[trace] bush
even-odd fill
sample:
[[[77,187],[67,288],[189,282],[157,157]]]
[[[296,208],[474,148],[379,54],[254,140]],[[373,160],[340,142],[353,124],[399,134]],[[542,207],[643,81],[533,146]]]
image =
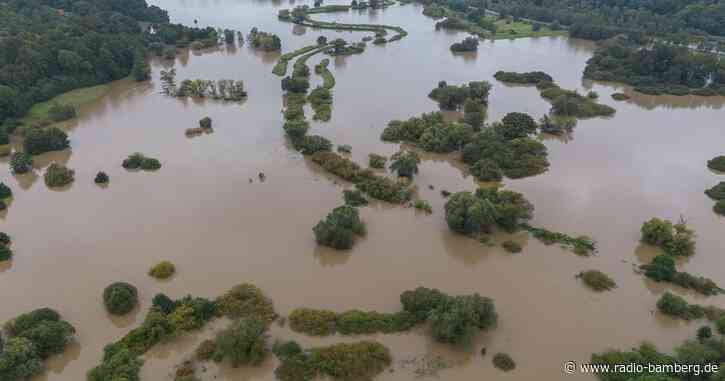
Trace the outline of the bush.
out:
[[[296,332],[317,336],[326,336],[334,334],[336,330],[337,313],[331,311],[310,309],[306,308],[299,308],[292,311],[288,317],[291,329]]]
[[[292,93],[305,93],[308,91],[310,84],[308,78],[299,76],[297,77],[286,77],[281,81],[282,90],[291,92]]]
[[[460,108],[468,98],[473,98],[479,100],[484,104],[488,104],[488,98],[491,88],[491,84],[485,81],[469,82],[469,84],[460,86],[448,85],[442,81],[438,86],[429,93],[429,97],[435,100],[439,103],[439,107],[446,110],[454,110]]]
[[[346,206],[347,205],[355,207],[364,206],[368,204],[368,201],[359,190],[344,190],[343,195]]]
[[[711,198],[715,200],[725,200],[725,182],[721,182],[704,192],[707,195]]]
[[[382,372],[384,368],[390,365],[392,360],[388,349],[379,343],[370,341],[363,341],[355,343],[346,343],[336,344],[326,347],[314,348],[310,350],[311,361],[319,372],[335,380],[346,380],[369,379]]]
[[[708,161],[707,164],[708,168],[718,171],[723,172],[725,172],[725,156],[718,156]]]
[[[420,162],[420,158],[415,152],[407,150],[403,150],[398,152],[391,157],[391,162],[390,169],[397,172],[398,176],[412,178],[418,171],[418,165]]]
[[[77,113],[75,107],[72,105],[64,105],[56,102],[52,104],[48,111],[48,115],[52,121],[57,122],[68,120],[76,117]]]
[[[372,168],[381,169],[385,168],[385,165],[388,159],[384,156],[375,154],[369,154],[369,166]]]
[[[539,71],[522,73],[510,72],[499,71],[494,74],[494,78],[502,82],[516,83],[523,84],[537,84],[540,82],[553,82],[553,78],[546,73]]]
[[[589,270],[582,272],[578,275],[587,286],[593,290],[598,292],[610,290],[616,287],[615,281],[610,277],[602,272],[598,270]]]
[[[490,182],[495,181],[501,181],[503,177],[502,170],[495,161],[488,159],[481,159],[474,164],[470,169],[470,173],[480,181]]]
[[[24,146],[24,151],[32,155],[38,155],[46,152],[62,150],[68,148],[70,145],[67,134],[63,131],[55,127],[49,128],[35,128],[29,129],[26,133],[23,144]]]
[[[297,355],[302,354],[303,351],[301,346],[297,342],[293,341],[282,342],[276,341],[272,347],[272,351],[279,359],[283,361]]]
[[[711,337],[712,335],[712,331],[710,327],[708,326],[701,326],[697,331],[697,335],[696,335],[699,341],[702,341]]]
[[[445,204],[446,220],[450,229],[459,233],[466,234],[488,233],[495,226],[511,231],[517,229],[519,224],[527,221],[532,217],[533,207],[520,193],[505,190],[501,191],[495,188],[479,188],[474,195],[469,192],[459,192],[451,196]]]
[[[677,273],[674,258],[669,255],[659,255],[654,258],[650,264],[642,266],[645,270],[645,275],[650,278],[658,282],[663,281],[671,281],[676,273]]]
[[[33,342],[25,338],[19,337],[12,337],[5,342],[2,351],[0,351],[0,379],[9,381],[30,379],[34,375],[40,372],[43,367],[43,363],[37,352],[37,350]]]
[[[52,163],[46,170],[44,177],[45,184],[49,187],[59,187],[67,185],[74,181],[74,171],[60,164]]]
[[[124,160],[122,164],[123,168],[131,170],[139,169],[146,170],[157,170],[161,168],[161,164],[158,159],[152,158],[147,157],[140,153],[134,153]]]
[[[28,346],[28,342],[32,348],[32,353],[40,359],[46,359],[52,355],[63,352],[67,343],[76,332],[74,327],[62,319],[56,311],[49,308],[42,308],[21,315],[5,324],[5,331],[11,339],[16,338],[23,338],[29,342],[20,341],[16,344],[19,344],[18,351],[22,345],[24,355],[30,355]],[[7,368],[3,369],[5,364],[0,360],[0,375],[5,371],[16,372],[20,370],[14,369],[12,364]],[[23,363],[29,361],[33,364],[32,356],[21,360],[15,366],[24,366]],[[2,358],[2,351],[0,351],[0,359]]]
[[[10,161],[10,167],[11,171],[15,174],[23,174],[28,172],[32,170],[33,160],[32,156],[24,152],[16,152],[12,154]]]
[[[174,275],[175,271],[175,266],[172,262],[166,261],[161,261],[150,269],[148,273],[151,276],[158,279],[167,279]]]
[[[506,133],[511,137],[520,133],[516,128],[511,128],[512,124],[507,127],[502,124],[495,123],[492,127],[483,130],[475,135],[472,139],[463,149],[463,161],[472,165],[481,160],[486,159],[496,163],[507,177],[514,178],[519,178],[536,175],[544,172],[550,167],[547,159],[548,153],[546,146],[539,142],[528,137],[522,137],[514,139],[507,139],[501,134]],[[521,131],[525,131],[528,127],[523,127]]]
[[[522,250],[522,246],[516,242],[514,241],[509,241],[502,242],[501,246],[507,251],[511,253],[520,253]]]
[[[252,317],[265,322],[270,323],[276,319],[277,315],[274,310],[272,301],[264,295],[260,289],[253,285],[249,284],[241,284],[236,286],[222,296],[217,299],[220,312],[226,316],[233,319],[245,317]]]
[[[697,306],[688,304],[684,299],[669,292],[665,292],[657,302],[657,306],[660,311],[665,314],[681,318],[686,320],[690,320],[700,318],[704,315],[704,311]]]
[[[430,204],[425,200],[419,199],[414,202],[414,208],[418,210],[424,211],[425,213],[430,214],[432,213],[432,208]]]
[[[431,289],[423,287],[419,287],[414,290],[405,291],[400,295],[400,300],[404,310],[412,315],[416,321],[421,322],[427,320],[431,311],[442,305],[448,300],[449,296],[436,289]]]
[[[350,181],[356,180],[361,171],[360,167],[349,159],[341,156],[337,153],[322,151],[324,152],[318,152],[312,155],[311,160],[322,167],[324,170],[342,178],[345,180]]]
[[[1,182],[0,183],[0,199],[6,199],[12,197],[13,194],[11,188],[8,187],[5,183]]]
[[[162,293],[159,293],[154,296],[152,300],[152,306],[164,314],[168,314],[172,312],[178,304],[166,295]]]
[[[131,311],[138,303],[138,293],[136,287],[130,284],[123,282],[117,282],[106,287],[103,293],[103,300],[107,311],[112,314],[117,315],[122,315]]]
[[[211,118],[207,116],[199,121],[199,124],[200,128],[205,129],[211,129],[212,127],[212,120]]]
[[[479,43],[478,38],[472,37],[467,37],[460,42],[453,43],[450,47],[451,52],[468,52],[477,51]]]
[[[98,184],[107,184],[109,181],[109,177],[105,172],[101,171],[99,172],[98,172],[94,180],[95,183]]]
[[[725,216],[725,200],[718,200],[713,207],[713,211],[717,214]]]
[[[313,229],[317,243],[322,245],[331,247],[339,250],[350,249],[354,242],[354,235],[365,235],[365,224],[360,220],[358,210],[353,207],[345,205],[336,208],[327,216],[325,220],[321,220]]]
[[[503,353],[498,353],[494,355],[493,360],[492,360],[495,367],[503,371],[507,372],[515,369],[516,365],[514,361],[510,355]]]
[[[676,224],[669,221],[656,218],[652,219],[644,223],[641,229],[642,236],[641,240],[645,243],[660,247],[668,254],[678,256],[689,256],[693,255],[695,251],[694,232],[688,228],[684,220],[682,220]]]
[[[267,326],[266,322],[252,317],[247,318],[242,318],[235,322],[227,329],[223,331],[217,336],[216,341],[217,350],[215,354],[215,359],[229,358],[233,367],[237,367],[241,365],[259,365],[266,357],[268,353],[266,346],[267,336],[266,334]]]
[[[631,98],[626,94],[622,93],[613,93],[611,96],[614,100],[621,101],[627,100]]]
[[[343,153],[351,153],[352,149],[353,148],[349,145],[338,145],[337,150],[338,152]]]
[[[411,196],[411,192],[405,183],[395,181],[389,178],[382,176],[377,176],[368,171],[361,171],[356,181],[356,187],[371,197],[376,199],[394,203],[401,203],[409,200]]]
[[[117,380],[140,381],[139,374],[143,361],[136,356],[127,348],[117,345],[108,345],[104,350],[103,362],[88,372],[87,381],[102,381]]]
[[[2,245],[7,246],[11,244],[11,240],[10,236],[6,233],[4,232],[0,232],[0,245]]]
[[[281,50],[281,40],[277,35],[265,32],[259,31],[255,28],[253,28],[248,37],[248,41],[250,41],[252,47],[265,51],[272,51]]]
[[[6,261],[12,259],[13,253],[11,249],[8,246],[4,245],[0,245],[0,261]]]
[[[327,152],[331,151],[332,147],[332,143],[327,139],[321,136],[315,135],[305,135],[297,144],[297,149],[305,155],[312,155],[318,152]]]
[[[528,137],[530,135],[535,133],[537,129],[537,122],[530,116],[528,114],[516,112],[512,112],[505,115],[500,124],[495,125],[494,127],[497,131],[504,139],[509,140]]]

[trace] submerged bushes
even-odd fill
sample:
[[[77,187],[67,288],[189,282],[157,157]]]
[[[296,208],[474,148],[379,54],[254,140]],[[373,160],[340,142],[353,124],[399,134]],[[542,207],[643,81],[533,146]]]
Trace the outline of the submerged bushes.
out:
[[[471,98],[480,102],[484,105],[488,105],[488,98],[492,85],[486,81],[473,81],[460,86],[449,85],[444,81],[440,81],[438,87],[429,92],[429,97],[439,103],[440,108],[448,110],[455,110],[461,107],[467,99]]]
[[[472,37],[466,37],[460,42],[453,43],[450,47],[451,52],[470,52],[477,51],[479,43],[478,38]]]
[[[517,229],[520,224],[531,219],[534,207],[521,193],[505,190],[501,191],[495,188],[479,188],[475,193],[467,192],[459,192],[452,195],[445,204],[445,210],[446,220],[450,229],[462,234],[472,235],[490,232],[495,226],[510,231]]]
[[[67,134],[59,128],[53,127],[48,128],[31,128],[26,132],[23,143],[24,151],[31,155],[38,155],[46,152],[62,150],[68,148],[70,145]]]
[[[473,128],[466,124],[455,122],[444,122],[442,114],[438,111],[433,113],[423,114],[419,117],[413,117],[405,121],[394,120],[389,123],[382,133],[381,137],[382,141],[403,142],[414,144],[426,151],[430,152],[445,153],[455,151],[461,149],[464,145],[470,141],[474,133]]]
[[[74,181],[74,176],[75,172],[61,164],[53,163],[46,169],[44,176],[45,183],[49,187],[59,187],[67,185]]]
[[[123,315],[131,311],[138,303],[138,293],[136,287],[130,284],[123,282],[116,282],[106,287],[103,293],[103,302],[108,312],[115,315]]]
[[[309,381],[318,377],[327,377],[333,380],[368,380],[382,372],[384,368],[390,365],[392,360],[388,349],[381,344],[373,341],[359,341],[361,342],[335,344],[330,346],[311,348],[303,351],[298,344],[291,342],[276,346],[276,353],[282,363],[275,371],[276,377],[282,381]]]
[[[0,336],[0,379],[10,381],[26,380],[40,372],[44,366],[43,361],[52,355],[63,352],[68,342],[76,332],[73,326],[61,318],[59,313],[49,308],[41,308],[19,316],[5,324],[4,329],[7,336],[4,341]]]
[[[250,32],[247,38],[253,48],[265,51],[275,51],[281,49],[281,40],[277,35],[261,31],[259,31],[255,26]]]
[[[596,102],[596,99],[589,97],[580,95],[579,92],[562,89],[556,84],[549,82],[538,82],[537,86],[542,97],[552,103],[552,114],[560,116],[565,116],[581,118],[588,118],[600,116],[609,116],[614,114],[616,110],[608,106]]]
[[[694,241],[695,233],[687,227],[686,222],[683,220],[675,224],[668,220],[664,220],[657,218],[653,218],[642,225],[641,232],[641,238],[642,242],[655,246],[660,247],[665,253],[676,256],[692,256],[695,252],[695,243]]]
[[[679,272],[676,270],[675,259],[670,255],[657,255],[650,264],[640,266],[645,272],[645,276],[658,282],[669,282],[688,289],[692,289],[704,295],[716,295],[724,291],[713,281],[703,277],[694,276],[685,272]]]
[[[578,273],[578,276],[584,283],[586,285],[593,290],[598,292],[610,290],[616,287],[616,284],[614,280],[606,274],[598,270],[589,270]]]
[[[513,72],[498,71],[494,74],[494,78],[502,82],[514,83],[521,84],[530,84],[535,85],[541,82],[553,82],[553,78],[545,72],[538,71],[521,73]]]
[[[161,261],[150,269],[148,273],[150,277],[151,276],[158,279],[167,279],[174,275],[176,270],[175,266],[172,262],[168,261]]]
[[[216,350],[213,357],[216,361],[221,361],[225,358],[230,359],[233,368],[243,365],[258,365],[266,358],[268,351],[266,347],[267,335],[267,323],[261,320],[251,317],[248,318],[242,318],[232,323],[230,327],[219,333],[216,339]]]
[[[358,210],[353,207],[345,205],[335,208],[332,212],[327,215],[326,219],[320,221],[313,229],[317,243],[322,245],[331,247],[340,250],[350,249],[353,245],[355,235],[364,235],[366,231],[365,225],[360,218]]]
[[[339,314],[333,311],[302,308],[297,308],[289,316],[290,327],[293,331],[315,336],[327,336],[337,332],[344,335],[350,335],[403,332],[408,330],[414,326],[416,322],[412,315],[405,311],[396,313],[382,313],[371,311],[350,310]]]
[[[147,157],[140,153],[134,153],[124,160],[122,164],[123,168],[131,170],[139,169],[146,170],[157,170],[161,168],[161,164],[159,160],[154,158]]]
[[[576,254],[586,256],[593,254],[596,250],[596,242],[587,236],[572,237],[564,233],[551,231],[544,228],[536,228],[526,224],[522,224],[521,227],[528,231],[534,237],[546,245],[557,243],[568,249],[572,250]]]

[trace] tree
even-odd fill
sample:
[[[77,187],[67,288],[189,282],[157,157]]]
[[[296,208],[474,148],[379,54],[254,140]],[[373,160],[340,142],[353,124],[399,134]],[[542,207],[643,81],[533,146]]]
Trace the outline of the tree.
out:
[[[230,358],[233,367],[237,367],[241,365],[258,365],[265,359],[268,353],[266,346],[267,337],[266,333],[267,327],[263,321],[253,318],[243,318],[233,323],[228,329],[221,332],[216,338],[218,358]]]
[[[13,194],[11,188],[8,187],[5,183],[1,182],[0,183],[0,200],[6,199],[12,197]]]
[[[654,258],[650,264],[644,266],[645,268],[645,275],[650,278],[656,281],[671,281],[677,272],[676,270],[675,261],[673,257],[669,255],[659,255]]]
[[[407,150],[403,150],[398,152],[391,157],[391,162],[390,169],[397,172],[398,176],[412,178],[418,171],[418,164],[420,163],[420,159],[416,153],[412,151]]]
[[[326,45],[328,40],[327,39],[325,36],[318,36],[317,40],[317,44],[320,45]]]
[[[323,245],[331,247],[339,250],[350,249],[354,242],[354,235],[364,235],[366,231],[365,226],[359,216],[358,210],[354,207],[345,205],[335,208],[332,212],[328,214],[325,220],[320,220],[313,230],[317,243]]]
[[[32,170],[33,160],[32,156],[24,152],[14,152],[11,157],[10,161],[10,165],[11,171],[15,174],[23,174],[28,172]]]
[[[674,231],[672,223],[666,220],[662,220],[658,218],[652,218],[652,219],[644,223],[641,229],[641,240],[646,243],[656,246],[661,246],[672,240],[674,235]]]
[[[438,306],[430,312],[429,317],[432,332],[435,339],[442,342],[453,343],[458,343],[465,342],[470,340],[474,329],[484,330],[493,326],[497,320],[497,316],[492,299],[482,297],[476,293],[472,295],[456,296]]]
[[[23,337],[13,337],[6,341],[0,353],[0,379],[5,380],[21,380],[28,379],[32,376],[40,371],[43,367],[42,361],[33,342]]]
[[[67,134],[63,131],[55,127],[49,128],[34,128],[27,131],[24,141],[24,151],[32,155],[38,155],[46,152],[62,150],[68,148],[70,145]]]
[[[46,170],[44,177],[45,184],[49,187],[61,187],[69,184],[74,181],[74,170],[68,168],[63,165],[56,163],[52,163]]]
[[[131,311],[138,304],[138,293],[136,287],[130,284],[123,282],[117,282],[107,286],[103,293],[103,298],[104,304],[108,312],[115,315],[123,315]]]
[[[479,188],[475,194],[468,192],[459,192],[451,196],[445,204],[446,220],[450,229],[456,232],[468,235],[489,232],[495,226],[508,230],[515,230],[519,224],[528,220],[532,217],[533,207],[521,194],[511,191],[500,191],[495,188]]]
[[[526,137],[536,132],[537,128],[537,124],[533,118],[526,113],[512,112],[507,114],[506,114],[502,120],[502,124],[498,125],[497,132],[506,139],[509,140]]]

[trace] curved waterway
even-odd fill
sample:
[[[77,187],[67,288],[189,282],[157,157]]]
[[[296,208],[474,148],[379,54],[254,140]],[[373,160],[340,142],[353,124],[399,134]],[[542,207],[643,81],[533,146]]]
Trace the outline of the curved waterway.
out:
[[[656,298],[669,287],[646,281],[632,269],[657,253],[638,244],[641,223],[653,216],[676,219],[683,214],[697,233],[697,255],[679,264],[682,270],[724,282],[725,220],[717,217],[703,191],[724,178],[707,170],[705,161],[723,152],[723,98],[633,96],[628,102],[615,102],[609,95],[627,88],[581,81],[582,71],[594,48],[590,42],[558,38],[485,41],[474,55],[452,55],[448,46],[466,35],[437,30],[417,5],[405,5],[382,10],[315,15],[315,20],[400,25],[410,34],[402,40],[382,46],[369,45],[364,54],[331,59],[330,68],[337,81],[331,122],[314,123],[310,132],[353,147],[352,158],[366,166],[368,153],[393,154],[400,146],[381,142],[379,135],[390,119],[403,119],[437,109],[427,94],[441,79],[453,84],[486,79],[493,84],[487,120],[494,121],[515,110],[541,117],[550,107],[533,87],[507,86],[493,79],[495,71],[546,71],[564,88],[599,92],[600,101],[618,109],[614,117],[582,120],[568,139],[542,138],[550,152],[551,169],[541,176],[504,182],[506,187],[523,193],[536,207],[533,225],[569,233],[590,235],[600,243],[598,256],[583,259],[554,245],[546,246],[520,232],[512,237],[525,246],[516,256],[449,232],[444,220],[442,191],[474,190],[477,184],[450,155],[425,155],[416,182],[421,197],[431,202],[434,212],[429,216],[404,207],[377,204],[360,209],[369,233],[347,254],[316,247],[310,228],[332,208],[342,203],[341,190],[350,186],[324,173],[290,147],[283,136],[280,79],[271,72],[279,54],[255,52],[245,45],[196,54],[185,52],[174,61],[153,60],[150,83],[116,82],[109,95],[80,109],[80,118],[68,127],[73,151],[43,155],[36,160],[36,175],[14,176],[3,168],[0,179],[14,188],[15,198],[0,218],[0,227],[13,236],[14,261],[0,264],[0,322],[43,305],[55,308],[78,329],[77,343],[49,361],[48,371],[37,380],[78,381],[101,359],[102,348],[140,323],[154,294],[215,296],[241,282],[255,283],[269,295],[282,315],[299,306],[344,310],[353,308],[398,311],[400,292],[419,286],[435,287],[452,294],[477,292],[494,299],[500,316],[498,328],[478,335],[471,351],[435,344],[422,328],[406,334],[373,336],[392,350],[394,369],[379,376],[379,380],[413,380],[416,373],[400,363],[417,356],[441,356],[452,366],[439,374],[444,380],[561,380],[564,360],[586,361],[592,352],[633,346],[646,339],[664,350],[693,335],[700,324],[675,321],[655,313]],[[319,35],[356,41],[369,34],[314,29],[277,21],[277,11],[302,3],[223,0],[153,0],[177,22],[231,28],[247,32],[253,27],[280,35],[284,53],[313,43]],[[189,78],[244,80],[249,97],[243,104],[173,99],[160,94],[160,71],[174,66],[179,80]],[[144,380],[168,380],[172,369],[209,330],[150,350],[141,374]],[[121,280],[135,284],[140,290],[141,309],[122,319],[107,316],[100,297],[105,285]],[[204,379],[273,380],[276,360],[269,358],[261,368],[209,368]],[[49,190],[42,181],[42,169],[55,159],[76,170],[76,182],[66,190]],[[610,274],[620,286],[613,291],[596,295],[574,278],[579,271],[596,268]],[[164,168],[156,172],[129,172],[120,167],[123,158],[136,151],[161,159]],[[179,272],[171,281],[158,282],[145,275],[149,267],[163,259],[174,262]],[[275,325],[272,337],[299,339],[305,346],[360,339],[336,337],[317,339],[297,335]],[[518,364],[515,371],[503,374],[490,364],[494,352],[509,352]],[[214,133],[187,139],[184,132],[206,115],[214,120]],[[689,300],[725,307],[723,296],[704,298],[675,288]],[[101,189],[92,182],[99,169],[110,174],[110,186]],[[307,63],[312,67],[325,57],[317,54]],[[490,354],[483,358],[478,352],[484,345]],[[313,86],[322,81],[313,73]],[[266,182],[257,180],[263,170]],[[571,379],[591,379],[577,374]]]

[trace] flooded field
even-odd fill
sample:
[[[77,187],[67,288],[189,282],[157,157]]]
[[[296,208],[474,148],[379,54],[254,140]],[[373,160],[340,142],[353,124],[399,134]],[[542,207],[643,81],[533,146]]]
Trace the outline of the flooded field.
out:
[[[314,124],[310,132],[353,147],[352,159],[366,165],[368,153],[392,155],[400,146],[381,142],[380,133],[391,119],[405,119],[438,108],[426,95],[442,79],[453,85],[480,79],[493,83],[487,121],[496,121],[510,111],[526,112],[538,119],[551,108],[534,87],[508,86],[493,79],[495,71],[546,71],[564,88],[599,92],[601,102],[618,109],[614,117],[580,121],[570,139],[541,138],[549,149],[550,171],[540,176],[504,182],[506,187],[523,193],[536,207],[532,224],[575,235],[586,234],[598,240],[599,255],[585,259],[555,246],[544,245],[522,233],[512,235],[525,249],[516,256],[451,232],[445,224],[441,191],[475,190],[477,183],[451,155],[425,155],[414,183],[435,212],[428,216],[400,206],[377,204],[360,209],[369,233],[349,252],[341,253],[316,246],[310,228],[342,201],[342,189],[350,186],[324,173],[289,146],[282,132],[282,90],[272,69],[279,54],[257,52],[245,45],[197,54],[185,52],[174,61],[153,59],[151,82],[117,81],[108,96],[81,108],[79,119],[68,127],[72,150],[37,157],[35,174],[16,176],[3,169],[0,180],[11,186],[16,197],[0,218],[0,226],[13,237],[14,260],[0,264],[0,322],[40,306],[54,307],[78,329],[77,341],[62,355],[50,359],[48,371],[37,380],[78,381],[100,360],[103,348],[141,322],[154,294],[216,296],[238,283],[253,282],[271,297],[282,316],[297,307],[397,311],[400,292],[420,286],[435,287],[451,294],[476,292],[494,299],[500,318],[496,329],[478,335],[473,350],[455,349],[433,342],[422,328],[408,334],[374,336],[391,349],[395,365],[378,380],[412,380],[417,375],[403,363],[419,356],[441,356],[451,365],[438,376],[446,381],[591,379],[583,375],[562,376],[563,361],[587,361],[591,353],[611,348],[628,348],[646,340],[665,350],[693,335],[700,322],[686,324],[655,314],[655,301],[669,286],[648,282],[632,268],[657,254],[638,243],[641,222],[655,216],[671,219],[684,215],[697,234],[697,254],[679,265],[682,270],[719,281],[725,278],[725,221],[717,216],[703,191],[724,178],[707,170],[706,160],[723,153],[724,98],[638,96],[622,86],[581,81],[582,71],[595,46],[588,42],[556,37],[482,42],[476,55],[452,55],[448,46],[465,35],[435,30],[434,21],[421,15],[421,6],[404,5],[383,10],[315,15],[316,20],[400,25],[410,33],[405,39],[382,46],[369,45],[365,54],[333,59],[330,68],[336,79],[332,120]],[[313,43],[319,35],[358,41],[366,34],[315,30],[277,21],[277,10],[301,4],[273,1],[223,0],[154,0],[177,22],[249,31],[253,27],[280,35],[284,53]],[[160,70],[176,67],[178,79],[194,78],[243,80],[250,97],[242,104],[207,101],[183,101],[160,94]],[[156,348],[144,357],[143,380],[169,380],[172,366],[188,354],[209,330]],[[128,281],[140,289],[141,308],[124,319],[108,316],[101,302],[102,289],[113,281]],[[211,368],[204,377],[231,380],[273,380],[276,360],[270,358],[258,368]],[[76,170],[76,182],[66,190],[49,190],[42,181],[42,169],[55,160]],[[620,286],[611,293],[595,294],[574,278],[577,272],[595,268],[610,274]],[[121,160],[136,151],[161,159],[164,168],[156,172],[128,172],[121,167]],[[169,281],[159,282],[146,275],[148,268],[162,259],[175,262],[179,273]],[[308,338],[274,326],[273,338],[294,338],[306,345],[353,341],[355,337]],[[517,363],[517,370],[505,374],[492,367],[490,353],[509,352]],[[214,120],[214,133],[188,139],[183,132],[208,115]],[[689,300],[725,307],[725,296],[705,298],[675,288]],[[92,178],[103,169],[111,178],[108,188],[95,186]],[[633,95],[629,101],[615,102],[609,95],[620,91]],[[489,350],[486,358],[477,353],[483,345]],[[322,56],[314,56],[307,64],[317,64]],[[262,170],[267,176],[263,183],[256,176]],[[313,74],[313,86],[322,79]]]

